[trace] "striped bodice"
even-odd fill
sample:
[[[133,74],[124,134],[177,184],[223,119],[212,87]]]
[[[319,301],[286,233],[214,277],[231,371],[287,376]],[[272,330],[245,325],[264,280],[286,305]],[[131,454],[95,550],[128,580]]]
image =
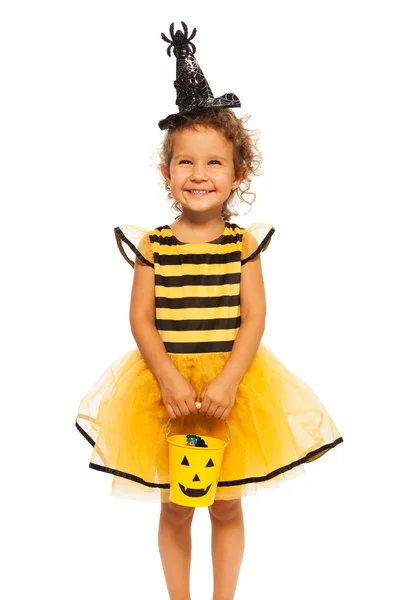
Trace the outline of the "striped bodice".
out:
[[[201,353],[231,351],[241,322],[240,307],[241,254],[242,248],[243,228],[226,221],[223,234],[217,240],[201,243],[185,243],[177,240],[168,224],[151,231],[150,240],[154,256],[156,317],[156,326],[168,353]]]

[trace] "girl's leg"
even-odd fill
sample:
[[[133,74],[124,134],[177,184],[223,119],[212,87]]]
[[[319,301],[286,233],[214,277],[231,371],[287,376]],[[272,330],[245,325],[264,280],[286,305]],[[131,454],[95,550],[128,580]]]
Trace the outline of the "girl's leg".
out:
[[[191,550],[191,525],[195,509],[190,507],[181,506],[171,502],[162,502],[161,508],[158,538],[158,542],[161,559],[169,595],[171,600],[190,600],[190,572]]]
[[[208,507],[212,526],[212,553],[214,580],[214,587],[213,600],[233,600],[237,584],[241,564],[244,552],[244,525],[241,499],[225,501],[221,500]]]

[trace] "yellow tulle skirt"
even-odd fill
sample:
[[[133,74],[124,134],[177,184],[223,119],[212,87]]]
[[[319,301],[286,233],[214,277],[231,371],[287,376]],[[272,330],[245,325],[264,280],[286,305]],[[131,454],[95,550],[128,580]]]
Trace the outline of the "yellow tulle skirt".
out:
[[[331,417],[312,389],[282,364],[266,345],[261,344],[237,390],[236,402],[228,417],[231,438],[225,450],[215,500],[230,500],[252,495],[260,488],[278,487],[281,481],[292,479],[304,471],[304,464],[313,461],[343,441]],[[169,502],[169,452],[166,431],[168,415],[163,402],[159,384],[137,348],[125,353],[111,364],[80,402],[76,423],[78,430],[93,447],[89,467],[112,475],[111,495],[139,500]],[[231,352],[196,354],[168,354],[176,367],[191,383],[199,397],[206,384],[220,373]],[[228,433],[226,421],[218,419],[209,419],[199,414],[170,420],[171,434],[184,434],[207,435],[227,440]]]

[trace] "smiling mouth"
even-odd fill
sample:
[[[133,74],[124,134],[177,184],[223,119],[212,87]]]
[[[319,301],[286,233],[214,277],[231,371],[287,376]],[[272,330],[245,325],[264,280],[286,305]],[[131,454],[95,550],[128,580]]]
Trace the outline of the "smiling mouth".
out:
[[[184,190],[188,193],[193,196],[200,197],[206,196],[213,192],[215,190],[206,190],[202,191],[198,190],[199,191],[193,190]]]
[[[180,488],[182,492],[183,493],[187,496],[192,497],[201,497],[207,494],[211,486],[211,484],[204,489],[200,489],[186,488],[181,484],[179,483]]]

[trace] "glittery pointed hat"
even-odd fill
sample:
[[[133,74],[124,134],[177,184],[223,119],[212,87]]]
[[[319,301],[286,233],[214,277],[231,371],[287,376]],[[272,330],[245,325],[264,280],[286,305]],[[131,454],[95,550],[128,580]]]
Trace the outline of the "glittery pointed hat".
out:
[[[177,30],[174,34],[174,22],[170,26],[170,33],[171,39],[169,39],[161,32],[162,39],[171,45],[167,48],[167,53],[170,58],[171,54],[171,47],[173,47],[173,52],[177,60],[176,67],[176,79],[174,83],[177,94],[176,104],[179,108],[179,112],[170,115],[164,119],[160,120],[158,124],[161,130],[167,129],[169,125],[181,121],[181,116],[195,111],[212,107],[226,108],[241,107],[240,99],[233,93],[227,93],[219,97],[215,98],[207,81],[194,55],[196,51],[196,46],[191,42],[197,31],[194,27],[192,34],[188,38],[188,29],[186,24],[181,20],[183,31]]]

